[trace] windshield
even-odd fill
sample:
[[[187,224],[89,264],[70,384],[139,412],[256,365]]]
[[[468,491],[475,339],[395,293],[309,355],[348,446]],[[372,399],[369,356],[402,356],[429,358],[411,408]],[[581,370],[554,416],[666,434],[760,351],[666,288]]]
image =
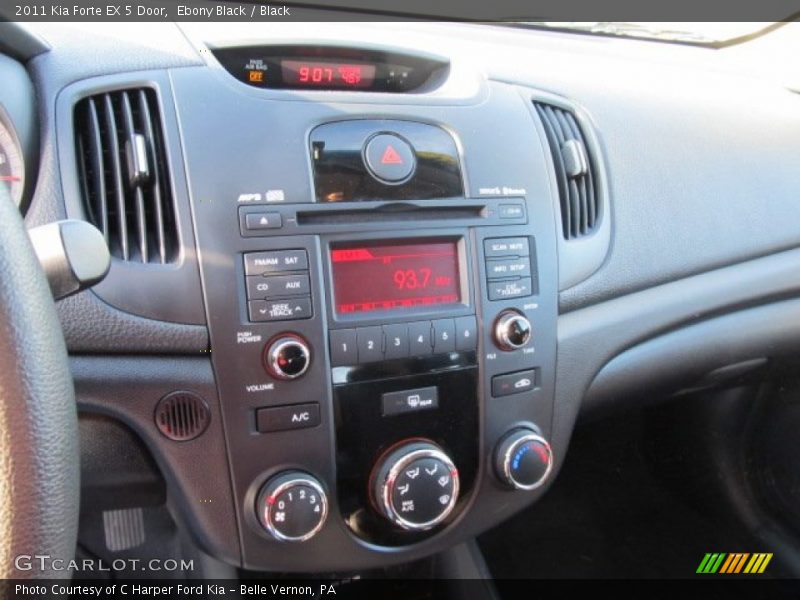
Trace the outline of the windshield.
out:
[[[525,26],[567,30],[595,34],[614,35],[628,37],[708,45],[726,44],[745,40],[768,32],[782,24],[770,22],[525,22]]]

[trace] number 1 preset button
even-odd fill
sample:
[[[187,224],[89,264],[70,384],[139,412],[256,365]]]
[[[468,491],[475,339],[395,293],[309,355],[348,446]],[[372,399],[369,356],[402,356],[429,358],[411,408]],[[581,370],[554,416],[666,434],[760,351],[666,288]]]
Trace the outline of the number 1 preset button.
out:
[[[341,366],[356,365],[358,362],[358,355],[356,329],[342,329],[340,330],[332,330],[330,333],[330,340],[331,360],[332,366]]]

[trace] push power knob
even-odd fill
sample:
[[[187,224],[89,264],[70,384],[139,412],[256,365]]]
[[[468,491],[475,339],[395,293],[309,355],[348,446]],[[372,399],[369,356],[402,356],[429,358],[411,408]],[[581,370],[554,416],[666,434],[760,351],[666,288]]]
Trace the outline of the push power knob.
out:
[[[267,345],[264,355],[265,367],[272,376],[284,380],[290,380],[299,378],[308,370],[311,360],[311,352],[305,340],[296,335],[286,334],[276,338]]]

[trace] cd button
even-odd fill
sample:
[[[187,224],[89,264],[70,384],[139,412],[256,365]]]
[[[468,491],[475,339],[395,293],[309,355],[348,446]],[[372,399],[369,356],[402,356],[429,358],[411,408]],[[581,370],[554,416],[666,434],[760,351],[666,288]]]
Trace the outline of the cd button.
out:
[[[249,299],[267,299],[281,297],[299,295],[297,296],[309,295],[310,291],[309,280],[308,275],[302,274],[292,275],[265,277],[247,277],[247,294]]]

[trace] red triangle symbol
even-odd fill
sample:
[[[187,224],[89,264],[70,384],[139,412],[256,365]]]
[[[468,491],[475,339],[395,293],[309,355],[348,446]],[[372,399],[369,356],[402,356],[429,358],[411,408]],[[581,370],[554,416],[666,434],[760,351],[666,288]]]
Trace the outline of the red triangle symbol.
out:
[[[403,165],[403,159],[397,152],[392,145],[388,145],[381,159],[381,164],[390,164]]]

